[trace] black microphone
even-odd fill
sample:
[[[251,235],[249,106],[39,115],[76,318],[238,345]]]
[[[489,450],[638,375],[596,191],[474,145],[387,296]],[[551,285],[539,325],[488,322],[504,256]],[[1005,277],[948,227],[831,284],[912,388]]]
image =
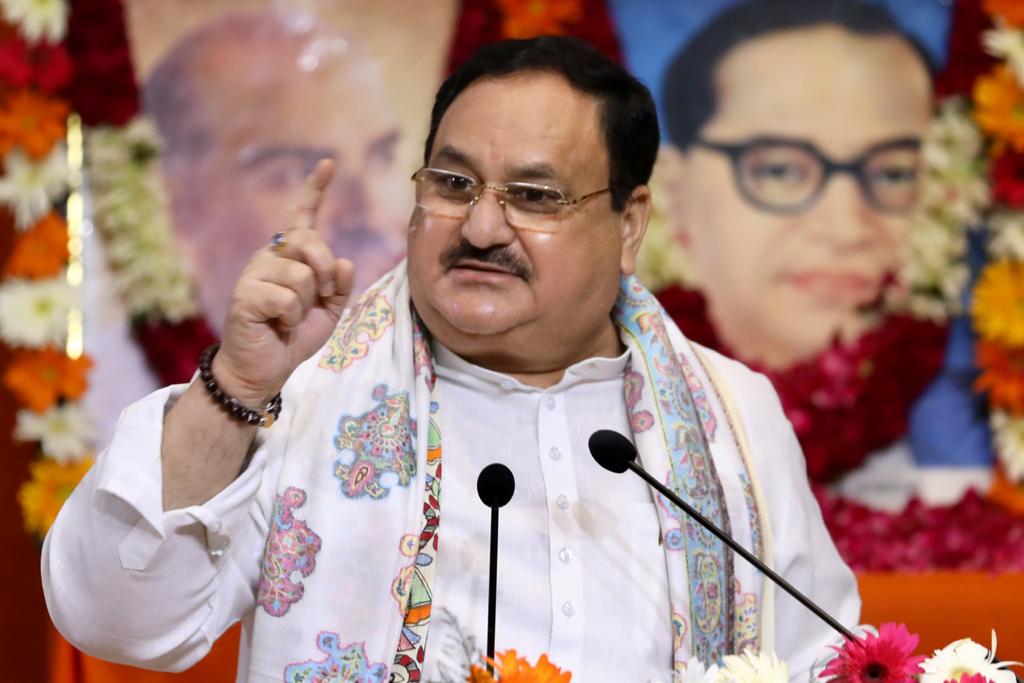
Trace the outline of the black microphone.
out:
[[[622,473],[630,469],[700,524],[755,567],[831,627],[846,638],[851,640],[855,638],[854,634],[764,563],[659,481],[652,476],[636,462],[637,451],[631,441],[621,434],[611,430],[598,430],[592,434],[589,440],[589,448],[594,458],[600,466],[614,473]]]
[[[510,501],[516,488],[513,474],[504,464],[492,463],[484,468],[478,477],[477,490],[481,501],[491,509],[490,554],[488,597],[487,654],[488,659],[487,670],[493,675],[493,667],[490,662],[494,657],[495,612],[496,602],[498,531],[498,509]]]

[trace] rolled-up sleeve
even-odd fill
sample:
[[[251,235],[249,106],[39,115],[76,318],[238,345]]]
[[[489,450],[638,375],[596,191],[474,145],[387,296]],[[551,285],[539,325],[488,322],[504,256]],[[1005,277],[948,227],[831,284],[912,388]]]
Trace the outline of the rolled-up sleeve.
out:
[[[162,507],[161,446],[164,413],[184,390],[185,384],[159,390],[123,411],[111,444],[65,503],[44,542],[41,563],[44,592],[49,613],[60,633],[77,648],[106,660],[161,670],[179,671],[199,662],[222,632],[252,610],[276,477],[268,466],[270,445],[258,437],[247,467],[233,482],[205,504],[165,512]]]

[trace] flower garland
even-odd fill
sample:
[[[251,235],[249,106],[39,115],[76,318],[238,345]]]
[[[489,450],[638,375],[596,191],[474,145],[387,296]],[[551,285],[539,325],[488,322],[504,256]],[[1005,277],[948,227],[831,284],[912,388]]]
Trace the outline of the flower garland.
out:
[[[81,282],[80,197],[75,190],[77,129],[67,124],[71,105],[59,95],[71,78],[70,61],[62,43],[67,29],[68,5],[61,0],[31,2],[0,0],[0,11],[6,24],[0,27],[0,80],[4,85],[0,105],[0,153],[3,157],[3,173],[0,177],[0,202],[17,235],[0,284],[0,337],[13,351],[11,364],[3,372],[2,381],[23,407],[16,414],[15,440],[39,443],[39,457],[29,465],[30,479],[19,488],[18,497],[26,530],[41,537],[52,523],[63,501],[91,465],[95,426],[78,401],[85,392],[91,360],[82,354],[78,286]],[[67,222],[61,214],[61,202],[67,196]]]
[[[78,70],[70,88],[72,103],[86,125],[86,172],[94,204],[95,223],[102,238],[114,286],[132,319],[133,332],[161,384],[186,382],[195,370],[201,351],[217,339],[198,309],[192,274],[188,271],[174,237],[165,186],[160,167],[162,143],[151,121],[139,114],[139,101],[121,0],[76,0],[68,31],[68,47]]]
[[[972,294],[971,315],[977,335],[976,355],[979,372],[974,387],[987,396],[991,411],[990,422],[996,452],[1004,475],[1017,484],[1024,484],[1024,122],[1018,114],[1024,103],[1024,15],[1017,4],[1003,0],[985,0],[982,7],[988,27],[978,26],[974,35],[977,47],[989,58],[989,67],[964,86],[970,89],[969,111],[984,143],[976,152],[980,164],[990,160],[986,181],[991,188],[992,205],[988,217],[987,250],[989,261],[980,274]]]

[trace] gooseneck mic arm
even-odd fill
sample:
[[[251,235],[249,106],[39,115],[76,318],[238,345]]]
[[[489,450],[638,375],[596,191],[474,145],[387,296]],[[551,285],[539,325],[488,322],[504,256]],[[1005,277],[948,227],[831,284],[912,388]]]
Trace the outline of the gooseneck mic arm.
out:
[[[487,667],[488,673],[493,674],[493,667],[490,662],[494,657],[497,569],[498,527],[499,509],[510,501],[513,495],[515,487],[514,475],[506,466],[499,463],[492,463],[483,469],[478,477],[477,490],[481,501],[491,509],[490,529],[490,552],[488,594],[487,653],[488,660]]]
[[[636,461],[636,448],[625,436],[610,430],[600,430],[593,433],[589,440],[589,448],[594,458],[603,468],[616,473],[621,473],[629,469],[633,471],[659,492],[764,574],[776,584],[844,637],[851,640],[855,638],[854,634],[750,552],[645,470]]]

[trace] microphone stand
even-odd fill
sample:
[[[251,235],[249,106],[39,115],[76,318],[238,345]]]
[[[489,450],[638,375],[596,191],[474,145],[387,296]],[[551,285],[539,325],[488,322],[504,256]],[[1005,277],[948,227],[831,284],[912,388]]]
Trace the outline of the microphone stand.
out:
[[[499,508],[496,504],[490,507],[491,512],[490,527],[490,550],[488,596],[487,644],[487,672],[493,676],[493,662],[495,651],[496,592],[497,580],[498,528]]]
[[[481,471],[477,481],[477,489],[480,500],[491,510],[490,526],[488,600],[487,643],[487,660],[486,667],[489,674],[493,675],[493,664],[495,645],[496,599],[497,577],[498,530],[499,509],[510,501],[514,493],[515,483],[513,474],[507,467],[499,463],[492,463]]]
[[[774,582],[822,620],[848,640],[853,640],[855,635],[763,562],[722,531],[718,527],[645,470],[633,460],[628,460],[625,465],[673,503],[682,509],[706,529],[766,575]]]

